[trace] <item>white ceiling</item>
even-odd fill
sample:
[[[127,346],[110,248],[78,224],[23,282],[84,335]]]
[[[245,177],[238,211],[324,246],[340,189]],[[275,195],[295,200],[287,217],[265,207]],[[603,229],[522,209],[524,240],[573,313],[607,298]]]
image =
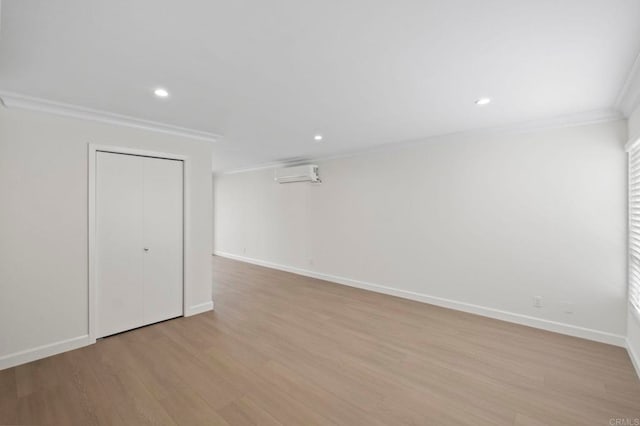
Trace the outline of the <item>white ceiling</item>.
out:
[[[214,170],[221,171],[288,159],[324,156],[435,135],[612,108],[640,49],[640,0],[268,0],[3,0],[0,33],[0,90],[93,108],[223,135],[215,147]],[[167,101],[154,98],[152,92],[156,86],[166,87],[172,95]],[[488,95],[495,101],[487,107],[476,107],[473,100]],[[326,136],[322,144],[312,141],[317,132]]]

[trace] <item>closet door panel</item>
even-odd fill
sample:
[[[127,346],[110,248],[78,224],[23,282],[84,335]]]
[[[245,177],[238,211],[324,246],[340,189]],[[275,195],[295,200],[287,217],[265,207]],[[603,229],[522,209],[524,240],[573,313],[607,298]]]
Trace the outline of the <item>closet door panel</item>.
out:
[[[182,315],[183,311],[183,163],[179,161],[146,157],[142,159],[144,172],[143,197],[143,226],[144,262],[143,282],[144,292],[144,323],[147,324],[164,320]]]
[[[143,324],[143,313],[141,307],[144,301],[143,288],[140,284],[143,279],[142,225],[143,221],[143,170],[141,157],[102,152],[98,152],[96,160],[96,250],[96,274],[98,294],[97,316],[98,336],[102,337],[137,327]]]

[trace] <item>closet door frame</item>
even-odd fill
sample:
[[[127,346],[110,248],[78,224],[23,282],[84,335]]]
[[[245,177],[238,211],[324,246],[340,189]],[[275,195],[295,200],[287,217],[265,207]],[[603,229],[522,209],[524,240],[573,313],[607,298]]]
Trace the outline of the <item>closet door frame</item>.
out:
[[[98,330],[98,298],[96,270],[96,204],[97,186],[96,171],[97,153],[102,152],[183,161],[183,227],[182,231],[183,235],[182,283],[183,289],[183,317],[187,311],[187,301],[190,300],[188,287],[186,285],[186,260],[188,255],[189,239],[189,220],[190,204],[188,188],[188,181],[190,162],[188,157],[184,155],[161,152],[143,150],[125,147],[88,143],[88,150],[88,308],[89,339],[91,344],[96,342]]]

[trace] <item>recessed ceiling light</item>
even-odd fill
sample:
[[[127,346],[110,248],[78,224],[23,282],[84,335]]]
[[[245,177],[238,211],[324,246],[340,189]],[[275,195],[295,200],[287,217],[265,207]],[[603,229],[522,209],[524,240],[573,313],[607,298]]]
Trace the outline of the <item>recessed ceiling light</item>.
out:
[[[314,136],[314,140],[317,141],[322,141],[323,137],[323,136],[318,134]]]
[[[484,98],[480,98],[475,101],[475,104],[480,106],[489,104],[491,101],[491,99],[487,97],[482,97]]]
[[[161,98],[165,98],[169,96],[169,92],[166,89],[162,88],[158,88],[154,90],[155,97],[156,96]]]

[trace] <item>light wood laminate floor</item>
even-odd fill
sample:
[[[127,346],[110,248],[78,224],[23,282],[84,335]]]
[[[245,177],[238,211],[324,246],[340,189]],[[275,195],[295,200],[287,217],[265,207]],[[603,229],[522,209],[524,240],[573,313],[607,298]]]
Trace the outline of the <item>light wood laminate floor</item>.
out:
[[[640,384],[624,349],[347,287],[215,257],[213,258],[216,312],[172,320],[100,340],[94,345],[0,372],[0,424],[90,425],[94,424],[265,425],[303,425],[326,424],[353,425],[465,425],[504,424],[611,425],[611,421],[640,418]]]

